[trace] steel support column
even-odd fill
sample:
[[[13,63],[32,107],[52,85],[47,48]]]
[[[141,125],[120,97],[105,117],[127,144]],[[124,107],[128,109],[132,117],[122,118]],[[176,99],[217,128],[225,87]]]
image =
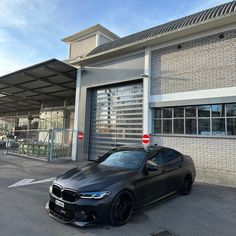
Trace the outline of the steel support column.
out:
[[[75,104],[74,121],[73,139],[72,148],[72,160],[75,161],[77,160],[78,142],[78,136],[79,114],[79,109],[80,91],[81,73],[81,68],[78,68],[77,71],[76,88]]]
[[[150,98],[151,77],[151,51],[149,47],[148,46],[145,50],[145,59],[144,66],[143,85],[143,134],[151,134],[152,130],[152,111],[149,106]]]

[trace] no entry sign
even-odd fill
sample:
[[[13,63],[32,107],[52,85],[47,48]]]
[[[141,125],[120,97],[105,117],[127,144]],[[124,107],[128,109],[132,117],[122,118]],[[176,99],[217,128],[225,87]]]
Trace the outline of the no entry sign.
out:
[[[78,138],[81,142],[82,141],[84,136],[83,134],[84,133],[80,131],[78,134]]]
[[[147,145],[148,144],[150,143],[150,136],[148,134],[144,134],[142,137],[142,143]]]

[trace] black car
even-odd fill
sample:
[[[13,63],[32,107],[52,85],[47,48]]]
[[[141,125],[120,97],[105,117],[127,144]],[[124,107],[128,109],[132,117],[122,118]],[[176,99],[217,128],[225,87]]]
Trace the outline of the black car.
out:
[[[119,226],[127,223],[134,212],[138,209],[146,206],[176,193],[184,195],[190,194],[195,177],[195,169],[193,161],[190,157],[182,154],[175,150],[168,148],[155,145],[146,148],[142,146],[128,147],[121,147],[112,150],[101,157],[94,163],[89,164],[81,168],[74,168],[56,178],[50,187],[49,215],[64,223],[72,223],[76,225],[82,226],[89,223],[109,223]]]

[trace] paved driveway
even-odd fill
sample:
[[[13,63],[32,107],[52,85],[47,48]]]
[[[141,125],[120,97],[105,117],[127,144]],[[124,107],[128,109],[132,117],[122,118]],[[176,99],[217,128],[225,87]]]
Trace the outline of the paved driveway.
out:
[[[195,184],[191,195],[186,197],[180,196],[176,196],[161,203],[144,210],[135,215],[127,225],[121,227],[103,226],[97,226],[84,228],[80,228],[69,225],[65,225],[58,222],[49,217],[44,207],[48,199],[48,189],[50,182],[45,182],[23,186],[9,188],[7,187],[23,179],[29,179],[24,181],[29,182],[43,180],[53,177],[65,171],[79,163],[65,162],[51,164],[33,160],[29,160],[17,157],[7,156],[0,153],[0,235],[6,236],[11,235],[22,235],[26,236],[41,235],[58,235],[83,235],[87,236],[98,235],[107,235],[111,236],[121,235],[138,236],[153,235],[163,229],[166,229],[180,236],[236,236],[236,189],[209,185]]]

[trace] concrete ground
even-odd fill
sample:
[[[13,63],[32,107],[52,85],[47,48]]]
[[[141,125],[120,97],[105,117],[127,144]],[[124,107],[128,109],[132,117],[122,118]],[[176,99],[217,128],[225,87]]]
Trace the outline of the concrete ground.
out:
[[[11,235],[20,235],[24,236],[41,235],[53,235],[57,236],[78,235],[92,236],[99,235],[110,235],[114,236],[119,235],[128,235],[147,236],[153,235],[163,229],[166,229],[180,236],[236,236],[236,189],[224,187],[199,184],[195,184],[191,195],[187,196],[176,196],[149,208],[141,211],[132,218],[131,222],[124,226],[120,227],[113,227],[109,225],[103,226],[99,225],[91,227],[81,228],[60,223],[49,217],[44,205],[48,199],[48,189],[50,182],[7,188],[11,185],[23,179],[34,179],[37,181],[53,177],[79,164],[65,161],[58,163],[49,163],[12,156],[6,156],[0,153],[0,235],[6,236]]]

